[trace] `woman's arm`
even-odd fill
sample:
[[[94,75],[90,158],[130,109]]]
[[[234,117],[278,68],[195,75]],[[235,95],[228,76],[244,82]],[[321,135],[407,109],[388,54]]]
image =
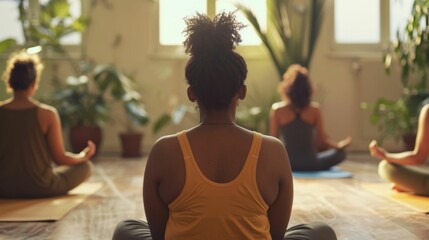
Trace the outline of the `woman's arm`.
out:
[[[67,152],[65,150],[62,133],[60,119],[57,112],[54,108],[45,108],[40,110],[44,111],[42,118],[42,121],[47,121],[47,132],[46,132],[49,145],[55,162],[59,165],[74,165],[88,160],[94,155],[96,148],[95,144],[91,141],[88,141],[88,146],[78,154]]]
[[[166,227],[169,216],[169,210],[167,205],[162,200],[159,189],[163,174],[162,174],[163,165],[163,153],[164,153],[162,140],[155,143],[150,153],[148,158],[144,176],[143,187],[143,192],[144,206],[145,212],[151,232],[153,240],[164,239]]]
[[[269,143],[272,145],[267,150],[269,154],[271,170],[271,176],[276,176],[275,188],[277,189],[277,195],[269,207],[268,212],[268,216],[270,224],[270,233],[273,240],[279,239],[283,239],[285,233],[290,219],[293,200],[293,183],[291,170],[287,153],[282,143],[278,139]]]
[[[316,127],[317,135],[321,144],[326,148],[334,148],[341,149],[346,147],[350,145],[352,141],[352,137],[348,137],[342,140],[337,143],[331,140],[327,135],[324,129],[324,125],[322,115],[320,109],[317,107],[313,106],[313,107],[315,111],[315,123]]]
[[[372,141],[369,146],[370,154],[380,159],[383,159],[389,162],[394,163],[406,165],[418,165],[423,163],[429,155],[429,104],[423,108],[419,117],[418,127],[415,147],[413,151],[409,151],[398,153],[390,153],[383,148],[378,146],[376,141]]]

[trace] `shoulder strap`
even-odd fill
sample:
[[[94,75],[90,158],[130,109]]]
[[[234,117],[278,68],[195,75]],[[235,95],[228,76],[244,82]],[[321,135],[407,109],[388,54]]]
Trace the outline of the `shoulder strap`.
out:
[[[259,154],[262,142],[262,134],[257,132],[254,132],[254,141],[253,139],[252,144],[250,150],[250,154],[248,155],[258,158],[259,156]]]
[[[190,146],[186,135],[186,131],[182,131],[177,134],[178,139],[182,152],[184,159],[186,159],[190,158],[191,154],[190,150]]]

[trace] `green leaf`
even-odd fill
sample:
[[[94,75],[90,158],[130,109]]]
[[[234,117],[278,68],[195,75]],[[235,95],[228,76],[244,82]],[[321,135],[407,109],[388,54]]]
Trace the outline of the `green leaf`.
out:
[[[155,122],[152,130],[155,135],[157,133],[169,123],[171,122],[171,117],[170,115],[165,113],[166,114],[162,114]]]
[[[79,18],[74,20],[72,24],[71,23],[71,27],[75,30],[79,32],[81,32],[85,31],[87,27],[89,22],[89,18],[85,17],[81,17]]]
[[[67,0],[51,0],[50,3],[51,3],[52,11],[53,16],[60,17],[69,17],[70,15],[70,5]]]
[[[146,125],[149,121],[149,117],[148,114],[141,103],[134,101],[124,102],[124,106],[127,112],[128,116],[132,121],[134,124],[142,126]]]
[[[4,53],[5,51],[14,46],[17,44],[16,40],[12,38],[8,38],[6,39],[5,39],[1,41],[0,42],[0,54]]]

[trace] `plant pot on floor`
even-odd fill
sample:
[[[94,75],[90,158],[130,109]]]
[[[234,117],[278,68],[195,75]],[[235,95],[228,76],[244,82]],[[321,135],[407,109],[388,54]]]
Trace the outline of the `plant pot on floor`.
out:
[[[143,138],[143,134],[141,133],[120,133],[119,135],[121,143],[121,147],[122,151],[121,156],[124,158],[137,158],[142,156],[141,151],[142,151],[141,144]]]
[[[84,149],[87,145],[88,140],[89,140],[93,141],[96,146],[96,151],[95,156],[98,152],[102,139],[102,131],[100,127],[98,126],[75,126],[70,128],[69,137],[71,147],[73,151],[73,152],[78,153]]]

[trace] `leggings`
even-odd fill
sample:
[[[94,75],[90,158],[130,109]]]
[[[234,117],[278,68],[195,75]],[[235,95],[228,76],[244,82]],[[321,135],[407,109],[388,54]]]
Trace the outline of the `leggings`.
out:
[[[319,170],[327,170],[332,167],[342,162],[342,161],[346,159],[346,153],[344,149],[328,149],[317,154],[318,163],[319,167],[318,165]]]
[[[327,170],[336,165],[340,163],[346,159],[346,153],[344,149],[329,149],[324,151],[320,152],[315,156],[313,154],[306,152],[298,154],[294,154],[290,153],[290,159],[292,171],[318,171]]]
[[[302,224],[294,226],[288,229],[283,239],[286,240],[336,240],[336,235],[333,229],[326,224],[317,222],[307,224]],[[128,219],[122,221],[117,225],[112,238],[114,240],[152,240],[152,239],[149,227],[147,223],[141,220],[133,219]]]
[[[390,163],[384,160],[379,163],[378,172],[381,177],[393,183],[402,189],[420,195],[429,195],[429,170],[418,169],[418,167],[407,166],[396,164]]]
[[[76,165],[68,166],[61,166],[53,168],[54,175],[50,182],[49,186],[41,187],[32,182],[35,181],[28,178],[29,184],[20,185],[20,187],[9,188],[1,193],[0,192],[0,197],[5,198],[40,198],[58,196],[67,194],[67,192],[80,184],[91,176],[92,164],[89,160],[84,162]]]

